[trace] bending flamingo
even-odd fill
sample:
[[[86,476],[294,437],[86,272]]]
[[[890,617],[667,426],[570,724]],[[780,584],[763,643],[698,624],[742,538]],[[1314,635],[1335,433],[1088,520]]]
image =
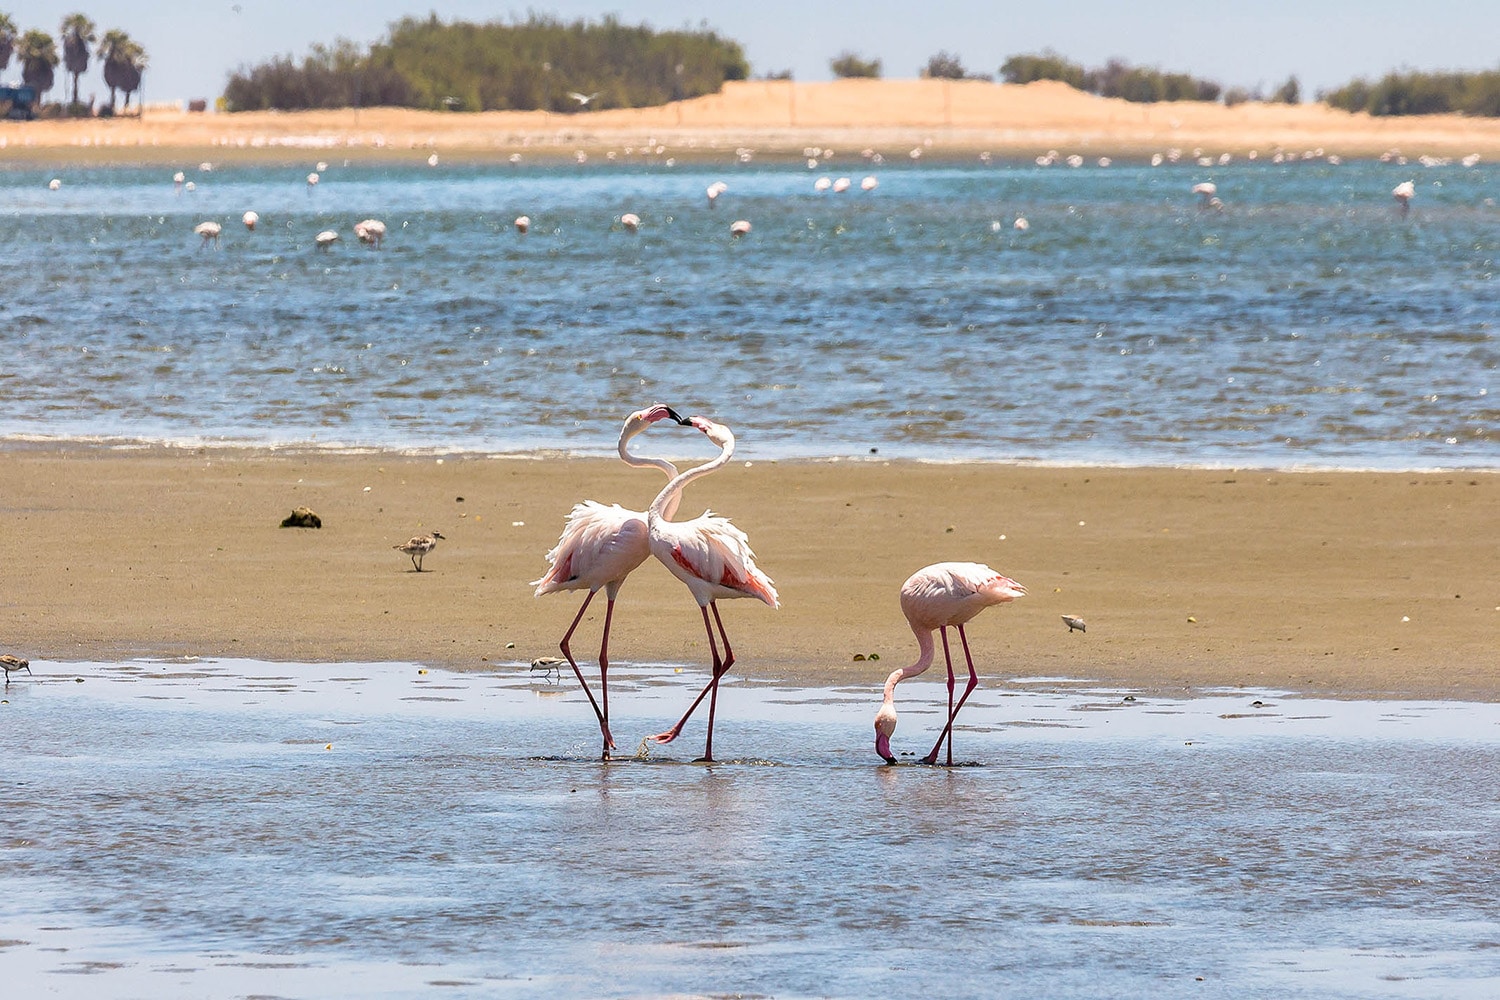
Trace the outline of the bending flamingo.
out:
[[[690,423],[721,448],[721,454],[712,461],[676,476],[657,497],[647,512],[651,552],[688,587],[701,609],[712,658],[712,677],[677,724],[665,732],[649,738],[663,744],[674,740],[706,694],[711,697],[705,750],[701,761],[712,761],[712,736],[719,680],[734,662],[734,656],[717,607],[717,599],[756,598],[777,609],[780,601],[772,581],[756,567],[747,536],[726,519],[708,512],[690,521],[675,523],[670,520],[684,488],[691,482],[724,466],[732,457],[735,441],[729,428],[702,417],[692,417]],[[713,631],[716,624],[724,653],[721,659]],[[712,609],[713,625],[708,619]]]
[[[888,742],[898,723],[893,699],[896,685],[902,680],[925,672],[934,658],[933,630],[940,630],[948,675],[949,718],[931,752],[922,761],[935,765],[939,749],[947,739],[947,766],[952,766],[951,730],[957,713],[979,682],[963,626],[988,606],[1006,603],[1026,594],[1025,587],[981,563],[947,562],[928,566],[914,573],[903,585],[900,596],[901,608],[918,640],[919,656],[915,664],[892,672],[885,683],[883,703],[874,720],[876,752],[890,764],[896,763]],[[969,673],[968,683],[956,706],[953,699],[955,679],[947,632],[949,626],[957,627]]]
[[[560,643],[560,648],[575,672],[599,720],[603,741],[603,758],[607,760],[614,745],[608,723],[608,698],[607,689],[608,643],[613,607],[620,587],[628,575],[650,556],[645,513],[587,500],[573,507],[557,545],[545,555],[552,567],[536,582],[535,597],[564,590],[588,590],[582,605]],[[599,657],[602,709],[588,686],[570,650],[570,641],[595,593],[602,588],[606,591],[607,606]],[[677,468],[665,459],[643,458],[629,453],[628,442],[658,420],[669,418],[683,424],[687,422],[668,406],[656,404],[629,415],[622,428],[617,447],[621,459],[635,468],[659,468],[670,478],[677,477]]]

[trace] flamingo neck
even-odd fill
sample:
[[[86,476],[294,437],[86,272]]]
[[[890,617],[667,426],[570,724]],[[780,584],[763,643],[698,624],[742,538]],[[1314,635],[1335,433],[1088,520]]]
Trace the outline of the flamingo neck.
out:
[[[647,425],[633,428],[629,427],[623,429],[617,445],[617,452],[622,461],[634,468],[658,468],[670,479],[678,477],[679,471],[673,463],[666,459],[636,455],[629,450],[629,444],[634,438],[645,430]],[[676,501],[663,515],[669,519],[676,514]]]
[[[655,498],[648,511],[648,519],[670,520],[675,512],[683,491],[689,483],[722,467],[731,459],[734,449],[734,441],[731,436],[722,446],[720,455],[711,461],[676,475]]]
[[[935,648],[932,631],[913,628],[919,647],[919,655],[917,660],[909,666],[895,670],[888,677],[885,684],[883,703],[893,704],[895,687],[901,681],[920,674],[927,670],[933,661],[935,653]]]

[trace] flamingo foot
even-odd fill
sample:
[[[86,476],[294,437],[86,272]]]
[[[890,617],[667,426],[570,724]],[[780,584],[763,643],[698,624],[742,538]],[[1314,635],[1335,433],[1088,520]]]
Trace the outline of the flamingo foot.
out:
[[[694,760],[694,763],[712,763],[716,761],[710,756],[704,756]]]
[[[674,741],[680,734],[680,727],[678,727],[659,734],[647,737],[647,739],[653,742],[664,744]]]

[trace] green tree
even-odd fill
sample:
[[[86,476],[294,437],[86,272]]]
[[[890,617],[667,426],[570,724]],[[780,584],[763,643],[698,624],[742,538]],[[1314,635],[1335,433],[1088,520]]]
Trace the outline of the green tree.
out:
[[[129,106],[130,95],[140,89],[141,75],[147,63],[145,50],[123,30],[111,29],[105,33],[98,48],[98,54],[103,61],[103,74],[106,85],[110,87],[110,110],[114,110],[117,91],[124,91],[126,96],[125,105]]]
[[[9,14],[0,13],[0,72],[8,66],[13,54],[17,41],[17,27]]]
[[[966,78],[968,74],[959,57],[944,50],[930,57],[925,67],[920,70],[920,74],[923,78],[960,80]]]
[[[54,40],[49,34],[38,29],[33,29],[26,32],[15,46],[23,68],[23,82],[35,88],[39,96],[50,90],[55,82],[54,70],[59,60]]]
[[[1060,81],[1082,91],[1086,86],[1086,72],[1081,65],[1069,61],[1051,50],[1047,50],[1040,54],[1032,55],[1016,55],[1009,58],[999,67],[1003,82],[1021,84],[1044,80]]]
[[[63,39],[63,63],[73,79],[72,104],[79,104],[79,77],[89,68],[90,46],[97,40],[96,27],[93,21],[81,13],[74,13],[64,18],[59,29]]]
[[[837,78],[880,78],[882,74],[882,63],[880,59],[868,60],[848,50],[846,50],[830,61],[830,69]]]
[[[1275,92],[1272,99],[1274,102],[1292,105],[1299,104],[1301,100],[1301,94],[1300,83],[1295,75],[1291,75]]]

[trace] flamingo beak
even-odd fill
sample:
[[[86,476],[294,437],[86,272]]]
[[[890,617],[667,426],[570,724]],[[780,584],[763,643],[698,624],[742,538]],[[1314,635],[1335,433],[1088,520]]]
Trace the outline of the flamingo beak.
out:
[[[887,764],[896,764],[896,759],[890,750],[889,737],[885,733],[877,732],[875,744],[876,753],[884,759]]]
[[[668,405],[665,409],[667,416],[674,420],[677,424],[686,426],[690,424],[689,420],[683,417]]]

